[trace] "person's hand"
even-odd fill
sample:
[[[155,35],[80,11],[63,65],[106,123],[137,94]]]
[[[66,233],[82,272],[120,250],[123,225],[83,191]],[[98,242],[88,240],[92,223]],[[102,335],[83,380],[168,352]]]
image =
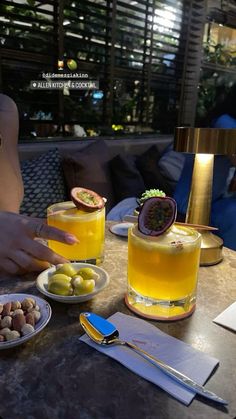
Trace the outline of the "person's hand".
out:
[[[33,271],[39,271],[48,268],[52,264],[58,264],[68,262],[67,260],[54,252],[45,245],[34,239],[34,238],[39,237],[45,239],[53,240],[72,245],[79,242],[79,240],[75,236],[53,227],[46,225],[43,220],[25,216],[9,212],[0,212],[0,270],[12,274]]]

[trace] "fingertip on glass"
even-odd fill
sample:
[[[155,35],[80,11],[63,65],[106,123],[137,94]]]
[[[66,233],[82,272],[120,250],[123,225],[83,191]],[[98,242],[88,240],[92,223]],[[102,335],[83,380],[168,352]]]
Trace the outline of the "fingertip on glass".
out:
[[[66,242],[69,244],[75,244],[79,243],[79,241],[76,236],[70,234],[66,234]]]

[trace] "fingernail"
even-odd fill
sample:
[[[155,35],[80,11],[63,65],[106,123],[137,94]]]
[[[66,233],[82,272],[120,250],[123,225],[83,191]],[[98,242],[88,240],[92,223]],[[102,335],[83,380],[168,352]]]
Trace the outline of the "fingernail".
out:
[[[68,244],[72,244],[79,243],[79,240],[73,235],[67,234],[66,236],[66,240]]]

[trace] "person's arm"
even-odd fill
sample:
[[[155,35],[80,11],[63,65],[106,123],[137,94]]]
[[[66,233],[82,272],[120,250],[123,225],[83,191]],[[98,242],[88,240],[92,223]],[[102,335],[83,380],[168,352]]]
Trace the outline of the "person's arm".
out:
[[[12,274],[29,272],[30,271],[40,271],[47,268],[52,264],[56,265],[62,263],[68,262],[67,260],[54,252],[45,245],[34,239],[37,237],[53,240],[72,245],[79,242],[75,236],[53,227],[49,226],[40,219],[25,216],[9,212],[0,211],[0,271],[6,272]]]
[[[43,220],[25,216],[18,214],[23,196],[23,185],[18,154],[18,130],[19,126],[18,111],[15,102],[7,96],[0,94],[0,135],[1,139],[0,150],[0,271],[6,272],[12,274],[42,270],[48,267],[52,264],[64,263],[66,260],[35,239],[37,237],[54,240],[69,244],[73,244],[79,241],[74,236],[55,228],[46,225]]]
[[[23,185],[20,168],[17,145],[18,143],[18,132],[19,126],[18,111],[15,102],[6,95],[0,94],[0,135],[1,139],[0,152],[0,211],[6,211],[19,212],[20,205],[23,198]]]

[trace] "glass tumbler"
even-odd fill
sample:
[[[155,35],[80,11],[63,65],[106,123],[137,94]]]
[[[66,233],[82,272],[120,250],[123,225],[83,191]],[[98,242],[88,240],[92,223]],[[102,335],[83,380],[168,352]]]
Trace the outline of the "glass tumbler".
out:
[[[173,226],[160,236],[155,237],[142,234],[136,225],[129,229],[128,238],[128,290],[125,298],[127,304],[131,310],[145,317],[161,320],[175,320],[189,316],[194,311],[196,303],[196,295],[201,243],[201,235],[195,230],[187,227]]]
[[[71,261],[78,262],[86,262],[99,265],[104,259],[105,224],[105,207],[101,209],[91,212],[82,211],[76,208],[73,202],[69,201],[54,204],[47,209],[47,219],[48,225],[58,228],[73,234],[78,238],[79,242],[78,244],[70,245],[64,244],[56,241],[48,240],[48,246],[54,251]]]

